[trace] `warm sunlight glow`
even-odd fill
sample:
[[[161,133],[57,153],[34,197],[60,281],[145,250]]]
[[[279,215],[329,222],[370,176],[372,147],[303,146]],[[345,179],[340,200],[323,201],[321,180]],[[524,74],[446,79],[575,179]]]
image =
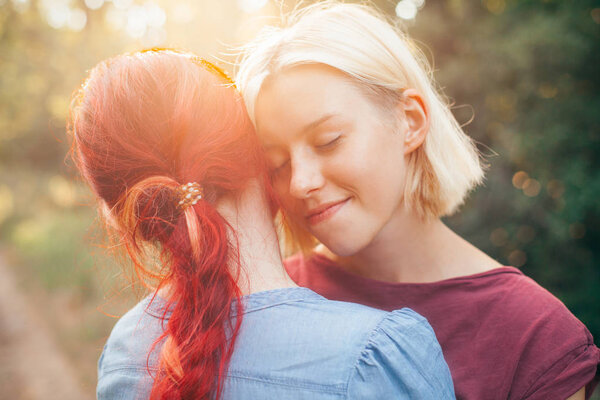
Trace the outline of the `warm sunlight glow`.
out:
[[[133,4],[133,0],[113,0],[112,2],[116,8],[125,10],[129,8]]]
[[[425,4],[425,0],[402,0],[397,3],[395,10],[396,15],[401,18],[407,20],[411,20],[415,18],[417,13]]]
[[[184,24],[191,22],[194,18],[194,10],[190,4],[186,2],[181,2],[183,3],[178,3],[171,8],[170,14],[175,21],[179,23]]]
[[[401,0],[397,5],[395,9],[396,15],[401,18],[407,20],[411,20],[415,18],[418,10],[417,5],[413,1],[409,0]]]
[[[57,6],[50,7],[46,10],[45,15],[47,21],[50,26],[56,29],[62,28],[66,25],[69,18],[70,12],[69,8],[65,5],[55,5]]]
[[[67,27],[74,31],[80,31],[86,26],[87,20],[87,15],[84,10],[79,8],[75,8],[70,10],[67,22]]]
[[[238,7],[243,11],[247,13],[253,13],[258,11],[263,8],[266,4],[268,0],[237,0]]]
[[[101,8],[104,3],[104,0],[85,0],[85,4],[89,9],[94,10]]]

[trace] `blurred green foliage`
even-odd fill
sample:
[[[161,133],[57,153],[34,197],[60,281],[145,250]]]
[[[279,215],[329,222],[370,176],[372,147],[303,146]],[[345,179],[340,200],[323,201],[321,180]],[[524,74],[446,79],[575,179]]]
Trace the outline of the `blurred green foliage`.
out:
[[[577,317],[587,325],[596,338],[600,338],[600,182],[600,2],[592,0],[428,0],[412,21],[402,23],[435,65],[435,77],[453,103],[456,116],[479,145],[489,166],[485,185],[475,191],[460,213],[446,221],[467,239],[503,263],[517,266],[561,299]],[[204,55],[227,50],[225,45],[238,44],[250,38],[259,25],[249,22],[257,16],[246,15],[236,8],[236,1],[156,2],[166,10],[166,24],[146,28],[146,38],[125,27],[116,0],[103,5],[103,1],[0,0],[0,246],[17,254],[15,259],[50,293],[69,291],[88,312],[107,303],[119,267],[94,245],[102,242],[102,237],[93,227],[92,200],[65,158],[70,145],[64,127],[71,93],[81,83],[86,71],[101,60],[118,53],[158,44],[188,48]],[[88,341],[98,350],[113,321],[100,315],[59,334],[65,342]],[[86,12],[85,26],[75,29],[57,28],[60,15],[49,18],[49,10],[65,4]],[[393,16],[396,1],[379,0],[376,5]],[[119,0],[120,6],[150,3]],[[81,349],[69,347],[71,353],[81,358]],[[91,365],[97,353],[81,361]],[[269,2],[270,12],[276,14],[278,7]],[[91,3],[100,4],[97,10],[88,9]]]
[[[596,338],[600,337],[600,209],[600,74],[600,5],[598,1],[509,0],[428,2],[408,31],[431,49],[437,70],[436,78],[457,107],[455,112],[460,122],[473,121],[465,126],[466,131],[477,140],[489,166],[485,186],[476,191],[460,214],[448,219],[449,224],[473,243],[505,264],[517,266],[558,297],[586,324]]]

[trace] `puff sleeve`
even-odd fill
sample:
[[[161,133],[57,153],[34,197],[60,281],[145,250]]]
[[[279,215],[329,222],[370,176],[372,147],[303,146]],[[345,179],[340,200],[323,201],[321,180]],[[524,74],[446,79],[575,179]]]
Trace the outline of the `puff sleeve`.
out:
[[[432,329],[427,320],[413,311],[405,308],[388,313],[373,331],[352,372],[348,384],[348,399],[455,399],[453,385],[450,373],[439,344]]]
[[[96,400],[127,400],[148,399],[153,385],[153,376],[156,376],[161,343],[153,347],[153,343],[163,332],[161,321],[147,312],[149,300],[144,300],[123,316],[117,323],[113,329],[98,362],[98,380],[96,390]]]

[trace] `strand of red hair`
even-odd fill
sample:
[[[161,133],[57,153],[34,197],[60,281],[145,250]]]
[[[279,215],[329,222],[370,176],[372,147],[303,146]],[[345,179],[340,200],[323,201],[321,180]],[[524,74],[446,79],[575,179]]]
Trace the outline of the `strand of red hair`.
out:
[[[262,179],[268,191],[267,175],[259,145],[239,94],[221,71],[211,64],[190,55],[164,50],[153,50],[116,57],[101,63],[92,70],[88,79],[75,96],[71,109],[70,128],[73,138],[73,157],[82,174],[110,214],[111,224],[130,256],[141,279],[155,279],[155,293],[167,298],[170,313],[163,336],[154,343],[161,346],[160,361],[151,394],[151,399],[211,399],[220,397],[222,384],[241,323],[241,293],[236,281],[240,272],[235,243],[229,241],[231,228],[214,207],[214,203],[221,195],[239,193],[252,178]],[[176,188],[188,182],[199,182],[204,188],[204,197],[198,203],[183,210],[177,207]],[[150,268],[145,258],[151,249],[158,250],[162,261],[158,272]],[[232,318],[233,305],[237,306],[237,317]]]

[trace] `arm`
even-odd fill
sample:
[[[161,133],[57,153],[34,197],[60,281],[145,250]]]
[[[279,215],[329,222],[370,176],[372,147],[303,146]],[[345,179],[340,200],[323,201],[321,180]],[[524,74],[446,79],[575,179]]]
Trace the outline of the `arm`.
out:
[[[438,342],[428,322],[422,317],[410,310],[404,309],[387,314],[371,336],[367,345],[361,354],[348,383],[348,399],[435,399],[440,400],[455,399],[452,379]]]
[[[157,345],[149,356],[153,343],[162,333],[161,321],[146,312],[149,307],[148,300],[144,300],[123,316],[115,325],[98,361],[98,380],[96,390],[97,400],[136,399],[148,398],[153,385],[153,376],[156,376],[157,370],[156,366],[162,344]]]
[[[585,387],[582,387],[581,389],[567,399],[565,400],[585,400]]]
[[[97,400],[133,399],[148,399],[152,388],[153,381],[148,372],[142,369],[130,368],[124,368],[104,374],[99,380],[97,384],[96,391]]]

